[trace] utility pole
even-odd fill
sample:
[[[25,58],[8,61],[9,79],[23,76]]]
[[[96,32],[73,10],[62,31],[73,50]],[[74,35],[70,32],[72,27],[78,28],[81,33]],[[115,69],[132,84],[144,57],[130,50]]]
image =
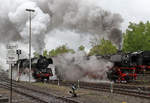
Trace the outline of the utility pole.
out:
[[[31,76],[30,78],[31,70],[31,12],[35,12],[35,10],[31,9],[27,9],[25,10],[29,12],[29,81],[31,84]]]
[[[10,79],[10,96],[9,103],[12,103],[12,63],[11,65],[10,63],[9,68],[11,71],[10,76],[11,74]]]
[[[9,63],[10,77],[10,92],[9,103],[12,103],[12,88],[13,90],[12,85],[12,75],[13,71],[12,70],[12,66],[16,63],[17,59],[16,53],[17,45],[15,44],[10,44],[10,42],[7,46],[7,61],[6,61],[8,65]]]

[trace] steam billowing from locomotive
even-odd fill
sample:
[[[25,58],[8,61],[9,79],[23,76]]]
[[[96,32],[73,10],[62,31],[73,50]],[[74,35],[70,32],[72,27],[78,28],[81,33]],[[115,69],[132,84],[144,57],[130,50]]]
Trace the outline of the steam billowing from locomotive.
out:
[[[120,26],[123,21],[122,17],[118,14],[115,14],[104,10],[98,6],[97,7],[96,1],[90,0],[7,0],[3,1],[1,0],[0,3],[0,43],[6,44],[9,41],[18,41],[25,44],[28,43],[28,29],[29,27],[28,12],[25,11],[26,8],[36,9],[34,13],[32,13],[32,46],[36,52],[41,53],[45,46],[45,36],[49,34],[54,30],[66,31],[72,31],[79,35],[83,38],[89,35],[92,37],[94,36],[103,37],[110,40],[115,44],[119,46],[121,42],[122,34],[120,28]],[[96,59],[96,57],[90,57],[88,61],[84,55],[79,54],[79,55],[76,54],[72,55],[68,54],[63,56],[59,56],[56,58],[54,58],[56,62],[57,70],[58,75],[64,78],[72,80],[76,80],[80,79],[90,73],[90,76],[93,76],[91,72],[98,73],[96,76],[101,76],[97,78],[105,78],[103,74],[108,69],[106,65],[110,65],[111,68],[112,63],[102,59],[100,60]],[[53,45],[52,43],[48,45]]]
[[[85,35],[89,34],[93,36],[94,35],[98,35],[104,37],[111,40],[117,45],[119,45],[121,41],[121,36],[120,25],[123,21],[120,15],[118,14],[113,14],[110,12],[102,9],[91,1],[92,0],[79,0],[81,1],[75,0],[41,0],[18,0],[7,0],[3,1],[0,1],[0,10],[1,8],[0,15],[0,42],[5,43],[7,42],[5,41],[20,41],[26,43],[28,42],[28,26],[29,28],[28,13],[24,10],[27,8],[31,8],[35,9],[36,13],[32,13],[32,45],[35,50],[36,51],[40,53],[44,49],[45,45],[44,38],[45,40],[45,35],[50,33],[53,30],[68,30],[77,32],[77,34],[83,35],[82,38]]]
[[[106,74],[109,69],[112,68],[113,64],[110,61],[103,59],[100,57],[93,56],[89,57],[84,53],[86,52],[77,52],[79,53],[72,54],[72,53],[60,55],[56,57],[52,58],[48,58],[41,56],[38,58],[32,58],[31,61],[32,66],[31,73],[32,81],[39,80],[44,81],[45,79],[48,80],[53,76],[55,76],[60,79],[63,80],[75,81],[80,80],[84,81],[88,80],[98,80],[96,81],[103,80],[108,80]],[[13,79],[15,80],[28,81],[29,79],[29,60],[27,59],[21,59],[12,67],[13,69]],[[54,60],[55,67],[54,69],[52,65]],[[19,75],[18,72],[18,67],[20,68],[19,71]]]
[[[112,68],[113,65],[114,64],[109,61],[101,58],[102,57],[98,58],[95,56],[87,57],[85,53],[83,52],[77,52],[79,53],[71,54],[66,54],[60,55],[57,57],[53,58],[54,62],[54,63],[56,66],[56,75],[61,79],[74,81],[79,80],[83,80],[87,79],[92,80],[107,80],[107,77],[106,72],[111,68]]]

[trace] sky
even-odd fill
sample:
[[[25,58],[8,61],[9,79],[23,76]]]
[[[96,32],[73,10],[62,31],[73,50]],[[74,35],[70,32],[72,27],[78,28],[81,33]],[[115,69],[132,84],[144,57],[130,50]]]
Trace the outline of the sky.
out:
[[[69,22],[74,23],[76,19],[81,21],[83,18],[78,16],[82,15],[82,12],[89,12],[83,9],[87,8],[86,7],[90,7],[89,5],[93,6],[93,4],[99,7],[112,13],[116,13],[120,14],[123,19],[123,21],[120,28],[124,33],[127,28],[129,23],[130,22],[134,22],[138,23],[140,21],[146,22],[146,21],[150,20],[150,2],[149,0],[53,0],[57,3],[54,5],[49,5],[48,9],[44,6],[47,4],[47,2],[54,1],[52,0],[0,0],[0,36],[0,42],[5,42],[6,44],[9,39],[10,38],[14,39],[17,33],[21,34],[16,38],[20,38],[20,36],[23,36],[24,41],[22,42],[21,40],[22,47],[19,43],[21,49],[25,50],[23,51],[29,51],[27,50],[28,44],[28,14],[24,9],[28,7],[29,8],[35,8],[37,12],[33,14],[32,24],[33,30],[33,34],[37,34],[33,36],[33,42],[35,42],[33,45],[36,51],[39,45],[43,48],[49,50],[53,49],[63,44],[65,44],[71,48],[75,49],[76,50],[80,45],[84,45],[86,47],[86,51],[87,51],[91,48],[91,44],[89,42],[92,38],[88,35],[81,35],[85,33],[83,33],[75,32],[73,29],[69,31],[66,25],[68,25],[67,22]],[[44,11],[42,10],[51,9],[58,12],[58,13],[56,17],[60,14],[61,15],[66,11],[61,11],[66,8],[62,7],[56,7],[59,6],[64,6],[60,3],[67,1],[76,1],[72,3],[78,2],[80,2],[76,4],[79,4],[81,11],[77,14],[78,17],[71,21],[71,19],[59,25],[61,25],[66,26],[66,30],[57,29],[59,26],[54,29],[50,30],[46,27],[48,27],[51,21],[51,19],[48,14],[44,13]],[[44,40],[45,41],[38,42],[36,41],[40,41],[39,39]],[[85,8],[81,8],[84,4]],[[41,6],[42,7],[38,7],[37,4]],[[55,22],[56,26],[57,24],[57,20]],[[4,32],[3,29],[7,29]],[[41,36],[41,34],[43,35],[45,36]],[[66,23],[65,25],[62,24]],[[75,5],[70,5],[73,6]],[[72,8],[73,9],[76,7]],[[40,9],[43,8],[45,9]],[[70,16],[65,16],[68,17]],[[11,21],[11,26],[10,24]],[[38,45],[35,44],[37,43]]]
[[[85,19],[81,17],[83,16],[84,17],[92,20],[95,15],[89,15],[92,17],[87,17],[83,14],[88,12],[94,13],[95,12],[90,9],[89,9],[90,5],[95,5],[99,7],[112,13],[116,13],[120,14],[123,19],[123,22],[120,21],[119,24],[121,24],[120,28],[122,32],[125,32],[128,26],[129,22],[133,22],[137,23],[141,21],[145,22],[150,20],[150,0],[54,0],[57,4],[49,5],[49,7],[44,6],[49,3],[46,2],[54,1],[52,0],[0,0],[0,50],[1,48],[0,55],[0,65],[4,65],[2,64],[5,63],[6,55],[6,50],[5,45],[2,45],[8,43],[10,39],[14,40],[18,39],[21,41],[18,41],[19,45],[19,49],[23,50],[23,53],[27,53],[23,56],[25,57],[28,56],[28,26],[29,28],[28,21],[28,14],[29,13],[25,12],[25,8],[31,8],[33,7],[36,11],[38,11],[33,14],[32,22],[33,42],[32,52],[39,49],[45,49],[50,50],[55,48],[63,44],[65,44],[71,48],[77,50],[77,48],[81,45],[85,46],[87,52],[91,48],[91,44],[88,42],[91,40],[91,36],[86,34],[90,33],[87,28],[88,33],[83,32],[80,27],[77,27],[79,31],[80,32],[75,32],[74,28],[70,30],[69,26],[73,24],[75,24],[75,26],[79,23],[82,28],[86,30],[85,26],[90,25],[90,23],[86,23],[88,24],[82,27],[81,21]],[[50,23],[52,18],[48,14],[44,13],[44,9],[46,12],[48,8],[56,12],[56,19],[54,24],[58,27],[49,26]],[[75,1],[72,3],[80,4],[76,6],[80,6],[79,13],[75,11],[76,5],[73,4],[69,7],[72,9],[66,9],[64,5],[65,4],[66,6],[67,5],[66,1],[67,2],[70,2]],[[63,13],[66,13],[65,18],[66,20],[62,24],[61,19]],[[77,17],[72,20],[71,18],[70,20],[70,14],[77,14]],[[66,26],[64,30],[60,29],[58,25]],[[66,10],[70,10],[68,14]],[[60,23],[56,21],[60,19]],[[41,48],[37,47],[40,45]],[[22,36],[22,39],[19,38]],[[65,3],[64,4],[62,2],[65,2]],[[83,5],[84,7],[81,6]],[[23,41],[21,40],[24,39]]]
[[[94,4],[105,10],[106,10],[112,13],[119,13],[123,19],[120,29],[124,32],[128,26],[129,22],[134,22],[138,23],[140,21],[147,22],[145,21],[150,20],[150,1],[148,0],[75,0],[74,1],[83,2],[80,4],[84,4],[86,5],[90,4],[92,5]],[[14,27],[17,28],[17,32],[15,30],[15,33],[21,32],[21,35],[27,35],[29,34],[25,32],[28,30],[28,27],[26,20],[27,22],[27,12],[26,14],[23,12],[25,7],[29,7],[30,8],[35,7],[33,8],[38,7],[33,3],[35,2],[45,6],[45,3],[47,3],[47,1],[53,1],[51,0],[4,0],[0,0],[0,16],[2,20],[0,20],[2,23],[4,17],[5,19],[8,15],[9,20],[13,23]],[[67,30],[65,31],[55,29],[50,32],[47,33],[45,41],[46,47],[46,49],[50,50],[58,46],[63,44],[67,44],[68,46],[73,48],[75,49],[82,44],[88,48],[85,49],[89,50],[90,46],[91,47],[89,42],[90,38],[91,37],[87,36],[83,38],[76,32]],[[38,37],[41,33],[46,34],[43,32],[47,31],[47,28],[44,28],[49,25],[45,22],[49,22],[48,23],[51,21],[48,15],[43,13],[42,9],[36,8],[36,11],[38,11],[38,13],[36,17],[32,20],[34,28],[32,29],[36,29],[41,28],[44,30],[33,30],[33,32],[36,32]],[[0,41],[8,41],[4,39],[6,38],[1,37]],[[0,26],[7,24],[9,25],[9,24],[4,22],[5,23],[0,24]],[[60,1],[64,2],[65,0],[53,0],[56,1]],[[49,8],[53,7],[53,5],[49,5]],[[41,20],[40,18],[39,20],[39,16],[42,16]],[[31,3],[29,3],[29,1],[34,1]],[[25,27],[20,29],[20,27],[23,27],[24,25]],[[20,22],[20,21],[24,21],[25,22]],[[35,21],[39,21],[40,22],[35,22]],[[5,28],[5,26],[1,28]],[[5,37],[8,38],[10,37]],[[40,38],[43,39],[45,38]]]
[[[99,0],[99,5],[103,8],[107,10],[111,10],[109,11],[121,14],[122,18],[123,16],[124,21],[122,25],[122,30],[125,31],[126,27],[127,29],[128,23],[129,22],[134,22],[138,23],[140,21],[147,22],[145,21],[150,20],[150,1],[148,0]]]
[[[121,26],[121,29],[124,33],[127,28],[129,24],[129,22],[133,22],[137,23],[141,21],[145,22],[149,20],[150,20],[150,1],[148,0],[91,0],[91,2],[95,3],[105,10],[108,10],[113,13],[118,13],[122,16],[123,20],[123,22]],[[54,37],[51,37],[49,34],[49,39],[48,44],[55,44],[52,46],[47,45],[45,46],[49,49],[53,49],[52,48],[56,47],[56,45],[61,45],[62,43],[67,44],[70,46],[73,46],[73,48],[77,48],[78,47],[76,46],[81,44],[77,41],[79,41],[79,37],[72,34],[73,35],[68,34],[68,35],[66,34],[64,38],[63,36],[60,38],[61,33],[59,32],[60,33],[56,32]],[[86,41],[87,37],[84,41],[83,39],[84,42],[80,42],[87,47],[87,51],[90,48],[88,40],[86,43]],[[74,38],[72,39],[67,39],[69,38]],[[56,43],[53,43],[54,42]]]

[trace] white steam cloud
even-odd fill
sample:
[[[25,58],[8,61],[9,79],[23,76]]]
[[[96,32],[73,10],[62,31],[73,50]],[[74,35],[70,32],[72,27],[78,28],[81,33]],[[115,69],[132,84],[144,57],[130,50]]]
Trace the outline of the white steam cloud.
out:
[[[47,14],[43,13],[43,11],[39,8],[35,2],[28,1],[24,2],[19,3],[21,4],[16,8],[16,10],[9,13],[8,14],[9,19],[15,26],[15,27],[20,34],[20,35],[24,40],[26,43],[28,39],[28,30],[29,26],[28,15],[27,11],[24,10],[27,8],[31,8],[35,10],[35,11],[36,12],[31,14],[32,18],[32,45],[37,52],[40,53],[41,53],[45,46],[44,39],[45,39],[45,35],[47,30],[47,28],[50,22],[50,16]]]
[[[36,10],[35,11],[32,15],[32,45],[35,50],[36,51],[40,53],[42,52],[42,51],[45,47],[45,35],[55,29],[66,30],[74,31],[84,36],[85,35],[98,35],[106,38],[112,40],[117,46],[121,41],[121,36],[120,26],[123,20],[119,14],[114,14],[108,11],[106,11],[97,6],[96,3],[97,0],[94,2],[91,0],[59,0],[8,0],[2,1],[2,0],[0,2],[0,10],[1,8],[0,15],[0,42],[5,43],[8,41],[20,41],[26,43],[27,43],[28,39],[28,27],[29,29],[28,12],[24,9],[29,8]]]
[[[122,34],[120,28],[120,26],[123,21],[119,14],[114,14],[108,11],[104,10],[97,5],[98,0],[41,0],[0,0],[0,44],[6,44],[9,40],[9,42],[13,41],[17,41],[25,44],[28,43],[28,36],[29,38],[28,30],[29,26],[28,13],[25,9],[30,8],[36,10],[32,15],[32,46],[36,52],[41,53],[44,48],[45,48],[45,44],[44,40],[46,35],[51,34],[52,31],[56,30],[71,31],[75,32],[83,38],[88,36],[86,35],[103,37],[110,40],[118,46],[119,46],[121,42]],[[62,74],[64,79],[76,80],[81,79],[86,76],[93,78],[95,77],[99,79],[104,79],[106,75],[103,74],[108,70],[107,65],[110,67],[112,66],[112,63],[101,59],[99,60],[95,57],[90,57],[88,61],[84,53],[80,53],[78,54],[70,54],[56,57],[54,60],[58,68],[58,74]],[[52,43],[48,45],[53,45]]]
[[[79,52],[74,54],[69,53],[71,54],[66,54],[60,55],[57,57],[53,58],[54,60],[55,65],[56,63],[56,72],[58,77],[65,80],[69,80],[73,81],[80,80],[85,79],[83,78],[87,77],[91,79],[103,80],[107,80],[106,72],[113,66],[113,63],[110,62],[101,58],[96,58],[96,56],[93,56],[88,58],[84,52]]]
[[[28,83],[29,79],[29,72],[30,71],[26,72],[25,71],[20,74],[20,76],[18,76],[18,72],[17,69],[13,69],[12,73],[13,71],[12,78],[12,79],[18,81],[18,80],[21,81],[27,81]],[[36,81],[33,77],[31,73],[30,76],[31,81],[30,79],[31,82],[35,82]],[[10,79],[10,74],[9,77]],[[27,70],[28,70],[28,69],[27,68]],[[10,73],[10,72],[9,71],[9,73]]]

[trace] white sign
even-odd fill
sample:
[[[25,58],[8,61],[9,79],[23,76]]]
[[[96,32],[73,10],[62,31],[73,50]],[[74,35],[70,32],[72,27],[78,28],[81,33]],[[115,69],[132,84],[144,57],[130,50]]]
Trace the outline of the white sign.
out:
[[[8,44],[7,47],[7,49],[17,49],[19,47],[15,44]]]
[[[17,56],[16,51],[18,47],[17,45],[12,43],[13,44],[8,44],[7,47],[7,64],[12,64],[16,63],[17,59]]]

